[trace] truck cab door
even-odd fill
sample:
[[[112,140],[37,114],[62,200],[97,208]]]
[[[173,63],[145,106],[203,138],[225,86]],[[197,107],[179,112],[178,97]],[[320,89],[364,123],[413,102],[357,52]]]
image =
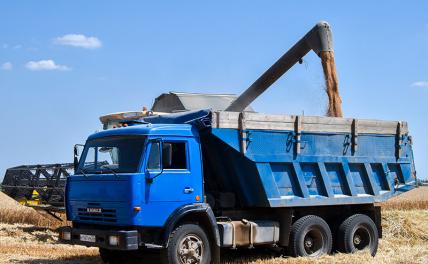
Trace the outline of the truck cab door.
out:
[[[188,139],[178,138],[163,138],[150,140],[146,165],[146,176],[145,197],[146,203],[167,203],[173,207],[196,202],[195,197],[201,194],[197,182],[198,177],[194,177],[195,172],[199,170],[192,168],[190,160],[191,154],[191,147]]]

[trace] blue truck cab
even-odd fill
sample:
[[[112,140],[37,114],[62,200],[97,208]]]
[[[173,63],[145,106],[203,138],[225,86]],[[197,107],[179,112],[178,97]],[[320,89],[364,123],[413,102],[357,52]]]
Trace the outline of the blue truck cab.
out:
[[[103,131],[89,136],[74,175],[68,177],[65,191],[67,219],[73,223],[73,227],[64,227],[61,232],[62,242],[92,246],[98,246],[104,261],[114,263],[123,263],[123,258],[118,254],[112,254],[111,250],[138,250],[142,246],[146,248],[160,248],[164,247],[172,230],[181,218],[187,214],[199,215],[210,227],[216,226],[214,214],[204,201],[202,164],[199,133],[194,126],[187,124],[153,124],[149,123]],[[214,235],[214,241],[219,241],[218,231],[212,229],[210,235]]]
[[[417,179],[413,162],[412,141],[405,122],[320,117],[269,115],[257,113],[200,110],[181,113],[152,116],[130,126],[102,131],[88,137],[74,175],[67,178],[66,191],[66,214],[72,225],[60,229],[60,242],[99,247],[102,260],[111,263],[122,263],[136,254],[143,254],[146,248],[162,250],[162,260],[166,263],[217,263],[220,259],[220,248],[282,247],[293,256],[319,256],[336,250],[350,253],[368,248],[372,255],[376,253],[379,239],[382,235],[380,208],[377,203],[414,188]]]
[[[92,135],[88,138],[76,175],[69,177],[66,194],[68,216],[71,221],[80,221],[96,224],[108,225],[113,223],[118,226],[139,226],[162,227],[173,211],[184,205],[202,202],[203,193],[202,166],[200,156],[200,148],[198,132],[190,125],[156,125],[148,124],[104,131]],[[92,215],[91,210],[102,209],[102,215]]]

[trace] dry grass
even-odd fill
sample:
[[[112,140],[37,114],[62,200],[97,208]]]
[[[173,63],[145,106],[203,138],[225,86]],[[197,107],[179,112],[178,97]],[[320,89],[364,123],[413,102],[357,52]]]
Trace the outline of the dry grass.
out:
[[[57,244],[57,233],[46,227],[35,227],[34,225],[22,224],[0,224],[0,263],[76,263],[101,263],[98,256],[98,250],[95,248],[89,248],[77,246],[72,246]]]
[[[13,224],[18,223],[25,224],[29,224],[40,227],[56,228],[62,225],[62,222],[55,220],[49,218],[39,213],[33,209],[29,208],[21,208],[20,207],[13,209],[0,209],[0,223],[8,223]]]
[[[425,187],[420,187],[404,193],[391,199],[386,202],[381,204],[383,209],[389,209],[394,210],[392,209],[403,210],[424,209],[428,209],[428,187],[424,186]]]
[[[21,205],[1,192],[0,193],[0,223],[8,223],[15,224],[13,223],[31,224],[36,226],[45,227],[50,227],[54,228],[59,226],[61,223],[48,218],[39,213],[35,210]]]
[[[410,210],[419,210],[428,209],[428,201],[416,201],[402,200],[400,201],[396,201],[386,202],[381,205],[384,209],[393,210],[403,210],[401,211]]]
[[[342,264],[354,263],[358,264],[379,263],[383,264],[388,263],[428,263],[428,210],[411,210],[407,211],[395,210],[384,210],[382,220],[384,237],[380,241],[380,246],[376,257],[371,257],[369,253],[351,254],[336,254],[315,259],[309,258],[292,258],[272,257],[267,254],[263,255],[249,256],[248,255],[244,258],[237,256],[230,256],[224,263],[236,264],[240,263],[263,264],[300,264],[319,263],[323,264],[332,263],[344,263]]]
[[[373,258],[368,253],[352,254],[337,254],[316,259],[308,258],[285,258],[272,251],[241,251],[229,252],[223,255],[223,263],[238,264],[238,263],[269,264],[338,263],[359,263],[363,264],[374,263],[428,263],[428,208],[421,204],[427,196],[428,188],[419,188],[404,195],[390,200],[383,210],[383,230],[384,236],[380,243],[378,254]],[[5,202],[0,199],[0,219],[7,223],[0,224],[0,263],[7,263],[58,264],[62,263],[75,264],[80,263],[84,264],[95,263],[101,264],[97,249],[77,246],[72,246],[57,244],[57,235],[53,228],[52,222],[47,224],[39,220],[41,216],[34,212],[27,211],[28,208],[20,207],[16,208],[16,203],[12,205],[18,212],[14,215],[12,206],[4,206]],[[155,258],[145,263],[157,263]],[[9,224],[16,220],[20,223]],[[425,209],[409,209],[421,207]],[[40,223],[42,227],[37,227]]]
[[[327,263],[359,263],[363,264],[372,263],[428,263],[428,210],[410,210],[406,211],[394,210],[385,210],[383,214],[384,237],[380,242],[380,247],[377,255],[373,258],[368,253],[354,254],[337,254],[316,259],[306,258],[286,258],[274,255],[272,251],[261,252],[247,251],[238,251],[223,255],[224,263],[278,264]],[[0,263],[32,263],[51,264],[67,263],[71,264],[84,263],[101,263],[97,249],[77,246],[71,246],[56,244],[57,234],[48,228],[42,228],[24,224],[0,224]],[[157,263],[150,261],[144,263]]]

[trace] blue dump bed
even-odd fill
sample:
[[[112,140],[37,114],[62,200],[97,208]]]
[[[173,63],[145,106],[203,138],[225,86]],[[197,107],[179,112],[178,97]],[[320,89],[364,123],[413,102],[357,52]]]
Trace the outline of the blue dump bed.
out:
[[[242,207],[285,207],[371,203],[384,201],[400,193],[414,188],[416,180],[412,149],[412,140],[408,133],[407,123],[395,121],[361,120],[356,119],[262,114],[256,113],[218,112],[201,111],[167,117],[155,118],[148,121],[161,122],[190,122],[199,127],[203,153],[206,188],[225,193],[234,193],[237,201]]]

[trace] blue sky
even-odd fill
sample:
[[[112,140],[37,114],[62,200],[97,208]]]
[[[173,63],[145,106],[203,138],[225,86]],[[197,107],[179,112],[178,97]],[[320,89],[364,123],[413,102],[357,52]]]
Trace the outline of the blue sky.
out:
[[[141,109],[152,104],[154,98],[161,93],[171,91],[215,93],[240,93],[319,20],[327,20],[333,28],[336,58],[345,117],[371,118],[408,121],[413,136],[418,177],[428,178],[428,121],[428,28],[428,1],[292,1],[213,1],[209,4],[199,1],[68,1],[0,1],[0,122],[0,176],[9,167],[22,164],[61,162],[72,162],[72,144],[84,142],[89,134],[101,128],[98,117],[109,112]],[[305,63],[294,68],[254,102],[253,107],[260,112],[313,115],[324,115],[326,107],[322,72],[319,60],[313,53],[305,57]]]

